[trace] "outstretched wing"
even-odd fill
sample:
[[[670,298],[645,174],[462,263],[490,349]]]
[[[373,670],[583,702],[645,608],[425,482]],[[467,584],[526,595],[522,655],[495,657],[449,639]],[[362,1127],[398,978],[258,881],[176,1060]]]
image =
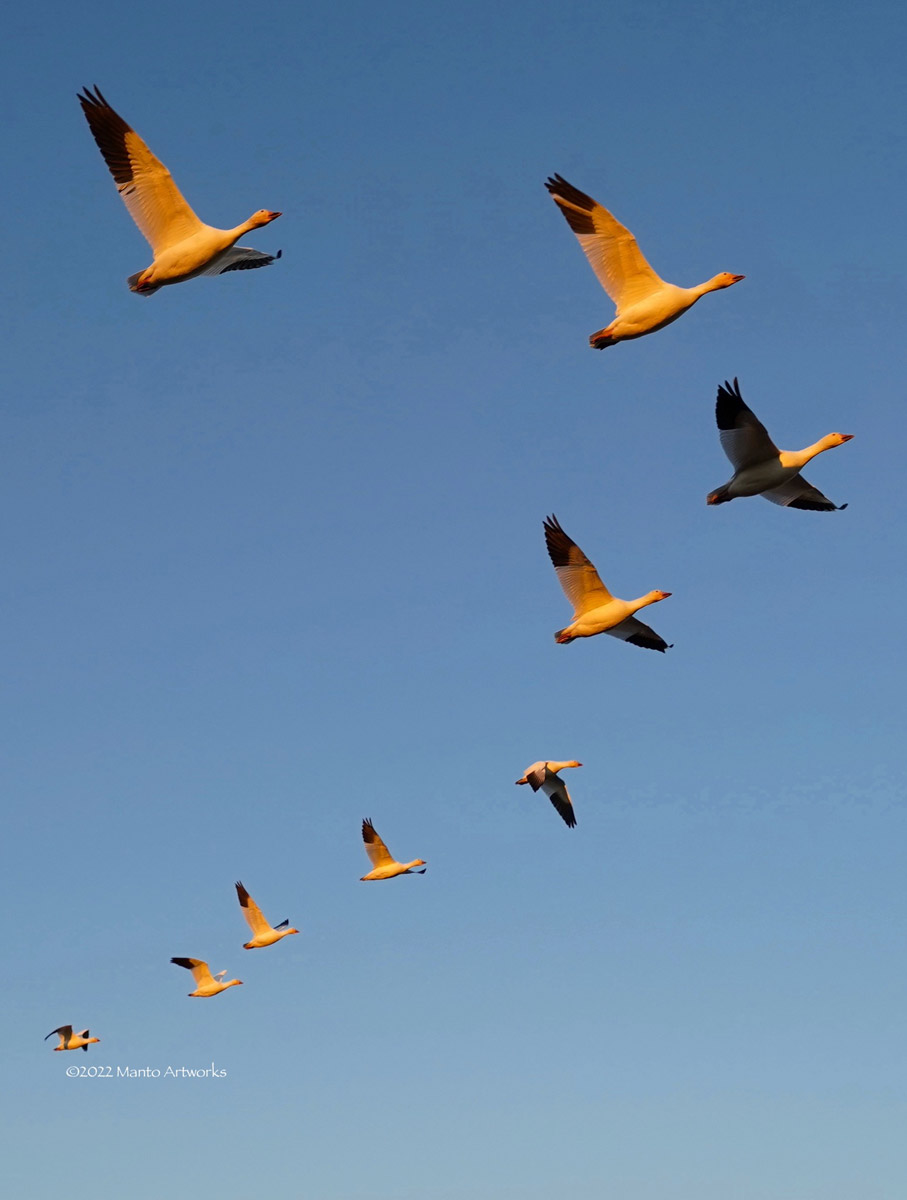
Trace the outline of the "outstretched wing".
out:
[[[202,986],[206,984],[214,985],[214,979],[211,973],[208,965],[205,961],[192,958],[180,957],[173,957],[170,961],[174,964],[189,969],[192,973],[197,986]]]
[[[605,632],[622,640],[638,646],[663,652],[672,647],[650,627],[633,616],[631,616]]]
[[[545,762],[540,762],[535,764],[525,772],[525,778],[532,788],[534,793],[544,786],[547,775],[547,768]]]
[[[95,85],[94,93],[86,87],[78,98],[93,136],[112,175],[128,211],[157,256],[161,251],[206,228],[193,211],[175,184],[169,171],[154,155],[140,137],[110,106]]]
[[[736,471],[777,458],[780,452],[771,439],[766,429],[742,399],[737,378],[732,385],[726,381],[718,390],[716,404],[716,420],[723,449]]]
[[[572,828],[576,826],[576,819],[571,799],[566,786],[559,776],[551,774],[545,784],[544,789],[556,810],[568,826]]]
[[[64,1025],[48,1034],[43,1040],[47,1040],[51,1037],[57,1035],[62,1035],[64,1042],[68,1042],[72,1034],[72,1025]]]
[[[833,511],[846,509],[847,503],[837,506],[798,473],[782,485],[760,493],[765,498],[778,505],[814,511]]]
[[[282,250],[272,255],[247,247],[233,246],[215,260],[210,266],[199,274],[206,275],[217,275],[232,271],[253,269],[269,265],[282,257]]]
[[[390,854],[386,846],[376,831],[370,819],[364,819],[362,823],[362,836],[366,851],[374,868],[392,864],[396,861]]]
[[[555,516],[545,518],[544,529],[547,549],[563,590],[574,608],[576,616],[607,603],[614,598],[602,582],[594,566],[578,546],[563,530]]]
[[[237,881],[235,885],[242,912],[253,934],[270,932],[271,927],[255,902],[241,883]]]
[[[616,306],[618,313],[658,291],[665,284],[644,257],[633,234],[600,204],[556,174],[546,181],[546,186],[577,238],[599,281]]]

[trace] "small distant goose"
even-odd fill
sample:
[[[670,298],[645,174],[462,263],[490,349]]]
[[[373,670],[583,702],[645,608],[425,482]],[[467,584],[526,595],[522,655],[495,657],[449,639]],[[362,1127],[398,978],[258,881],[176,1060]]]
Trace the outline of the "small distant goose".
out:
[[[616,317],[607,327],[590,336],[590,344],[597,350],[656,331],[677,319],[706,293],[726,288],[742,280],[745,276],[722,272],[696,287],[682,288],[666,282],[657,275],[641,252],[634,236],[601,205],[556,174],[546,181],[546,186],[580,243],[599,281],[616,306]]]
[[[400,863],[391,856],[385,844],[377,833],[370,819],[364,819],[362,823],[362,835],[365,848],[373,868],[367,875],[361,877],[361,881],[385,880],[403,874],[413,873],[424,874],[426,869],[415,871],[412,869],[426,866],[425,860],[417,859],[407,863]]]
[[[289,927],[288,918],[274,928],[267,922],[262,913],[241,882],[236,882],[235,885],[242,912],[253,934],[251,940],[243,945],[247,949],[264,947],[275,943],[286,936],[300,932],[295,928]]]
[[[613,597],[601,580],[593,564],[563,530],[554,515],[545,519],[544,528],[547,548],[562,588],[574,608],[574,619],[571,624],[555,633],[555,640],[563,645],[576,639],[606,633],[635,645],[663,652],[672,647],[648,626],[632,615],[642,608],[671,596],[670,592],[655,590],[631,602]]]
[[[55,1052],[81,1049],[86,1052],[89,1044],[101,1042],[98,1037],[90,1037],[88,1028],[74,1035],[72,1025],[65,1025],[53,1031],[45,1037],[44,1041],[55,1035],[59,1035],[61,1043],[53,1048]]]
[[[212,975],[207,963],[202,960],[184,957],[171,957],[171,963],[192,971],[197,989],[187,995],[194,997],[212,997],[232,986],[241,985],[243,981],[236,979],[225,981]],[[222,971],[218,976],[223,976],[227,971]]]
[[[852,440],[853,435],[830,433],[801,451],[780,451],[771,440],[766,429],[742,399],[737,378],[732,385],[727,382],[717,390],[716,417],[722,447],[736,471],[732,479],[708,495],[707,503],[714,506],[739,497],[760,495],[778,505],[817,511],[843,510],[847,505],[836,505],[810,484],[799,473],[800,469],[818,454]]]
[[[582,763],[576,760],[564,761],[551,761],[538,761],[526,769],[523,776],[514,782],[518,785],[529,784],[534,792],[542,788],[568,827],[576,827],[576,821],[572,801],[565,784],[557,773],[563,769],[581,767]]]
[[[261,209],[234,229],[221,230],[201,222],[177,188],[168,170],[135,132],[110,106],[95,85],[94,94],[86,87],[78,98],[90,129],[130,214],[152,249],[154,258],[150,267],[129,277],[127,283],[133,292],[149,297],[162,286],[181,282],[202,275],[211,275],[269,265],[280,257],[235,244],[241,236],[280,217],[282,213]]]

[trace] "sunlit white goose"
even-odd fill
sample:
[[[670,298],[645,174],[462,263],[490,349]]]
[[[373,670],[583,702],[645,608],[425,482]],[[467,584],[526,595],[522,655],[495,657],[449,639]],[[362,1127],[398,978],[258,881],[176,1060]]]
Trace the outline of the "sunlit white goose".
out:
[[[425,874],[425,860],[417,859],[407,863],[400,863],[392,857],[383,841],[377,833],[370,819],[364,819],[362,823],[362,836],[366,851],[373,868],[367,875],[361,877],[361,881],[385,880],[403,874],[414,873]],[[420,867],[424,868],[421,870],[413,870]]]
[[[44,1040],[48,1040],[52,1036],[59,1035],[60,1043],[53,1048],[55,1052],[81,1049],[86,1052],[89,1044],[101,1042],[99,1038],[90,1036],[87,1028],[79,1033],[74,1034],[71,1025],[64,1025],[47,1035]]]
[[[707,504],[717,505],[739,497],[760,495],[778,505],[817,511],[843,510],[847,505],[836,505],[810,484],[799,473],[801,468],[818,454],[852,440],[853,435],[832,432],[801,451],[781,451],[775,446],[766,429],[742,399],[737,378],[732,385],[727,382],[717,390],[716,417],[722,447],[736,471],[732,479],[708,495]]]
[[[523,776],[515,782],[519,785],[529,784],[534,792],[542,789],[564,821],[571,828],[577,826],[572,801],[564,782],[556,773],[567,768],[579,768],[583,764],[576,760],[562,761],[549,760],[536,762],[526,769]]]
[[[555,633],[557,643],[568,643],[575,639],[606,633],[635,645],[663,652],[670,647],[659,635],[632,615],[642,608],[669,597],[671,592],[655,590],[636,600],[626,601],[612,596],[601,580],[593,564],[563,530],[554,515],[545,519],[544,529],[547,548],[562,588],[574,608],[574,618],[571,624]]]
[[[171,963],[191,971],[196,984],[196,990],[187,994],[193,997],[212,997],[233,986],[242,985],[242,981],[238,979],[224,981],[220,978],[216,978],[211,974],[208,964],[202,960],[184,957],[171,957]],[[220,977],[227,973],[219,972]]]
[[[151,266],[129,277],[128,284],[133,292],[149,296],[162,286],[180,282],[202,275],[216,275],[231,271],[267,266],[280,257],[235,244],[244,234],[268,224],[282,214],[262,209],[233,229],[221,230],[201,222],[179,191],[168,170],[153,154],[144,142],[108,104],[96,86],[93,94],[87,87],[78,98],[92,133],[131,216],[151,246],[154,258]]]
[[[657,275],[641,252],[634,236],[601,205],[556,174],[546,181],[546,186],[578,239],[599,281],[616,306],[616,317],[607,327],[591,335],[590,344],[597,350],[656,331],[677,319],[706,293],[726,288],[742,280],[744,276],[723,272],[693,288],[682,288],[666,282]]]
[[[241,882],[236,882],[235,886],[242,912],[253,934],[252,939],[243,945],[245,949],[259,948],[272,945],[286,936],[300,932],[295,928],[289,927],[288,918],[274,928],[267,922],[260,910]]]

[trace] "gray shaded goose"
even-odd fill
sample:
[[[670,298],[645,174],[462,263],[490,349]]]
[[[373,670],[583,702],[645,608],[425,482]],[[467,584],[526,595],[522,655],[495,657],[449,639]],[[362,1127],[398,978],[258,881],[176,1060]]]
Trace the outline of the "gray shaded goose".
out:
[[[571,798],[564,782],[557,773],[565,768],[579,768],[583,764],[576,760],[562,761],[546,760],[534,763],[526,769],[522,777],[514,782],[518,785],[529,784],[534,792],[542,789],[549,798],[553,805],[568,827],[574,828],[577,824]]]
[[[579,638],[605,633],[635,645],[663,652],[672,647],[653,630],[633,616],[641,608],[670,597],[671,593],[658,590],[650,592],[636,600],[626,601],[613,597],[601,580],[593,564],[563,530],[554,515],[545,519],[544,529],[547,548],[563,591],[575,609],[572,623],[555,633],[555,640],[563,645]]]
[[[234,244],[246,233],[268,224],[282,214],[262,209],[233,229],[221,230],[201,222],[180,192],[166,167],[157,159],[137,133],[115,112],[95,85],[94,93],[86,87],[78,98],[92,134],[111,173],[127,209],[154,252],[152,265],[128,278],[128,285],[133,292],[149,297],[163,286],[181,282],[202,275],[212,275],[269,265],[279,257]]]
[[[778,505],[815,511],[832,511],[845,509],[847,505],[836,505],[800,475],[800,469],[818,454],[852,440],[853,435],[832,432],[801,451],[781,451],[775,446],[766,429],[742,399],[737,378],[732,385],[726,381],[718,390],[716,405],[716,418],[722,446],[735,471],[733,479],[707,495],[707,505],[718,505],[739,497],[760,495]]]
[[[666,282],[657,275],[643,255],[633,234],[600,204],[556,174],[546,181],[546,186],[577,238],[599,281],[616,306],[616,318],[605,328],[591,335],[589,340],[593,348],[602,349],[621,341],[634,339],[658,330],[676,320],[705,294],[726,288],[742,280],[744,276],[723,272],[692,288],[683,288]]]

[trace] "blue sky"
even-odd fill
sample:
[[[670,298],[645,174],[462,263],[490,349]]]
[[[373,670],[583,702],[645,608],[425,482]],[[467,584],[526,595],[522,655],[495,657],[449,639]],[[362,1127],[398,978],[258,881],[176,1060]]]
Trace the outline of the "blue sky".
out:
[[[16,1196],[318,1200],[901,1200],[904,1194],[903,590],[904,22],[896,4],[496,4],[176,5],[29,5],[5,19],[6,302],[3,507],[5,869],[15,910],[6,930],[7,1172]],[[74,97],[93,82],[161,157],[202,219],[230,227],[261,206],[285,213],[249,243],[284,256],[274,267],[132,297],[124,281],[151,257],[119,200]],[[726,269],[747,276],[655,336],[593,354],[586,340],[613,312],[542,183],[555,170],[614,210],[664,277],[688,285]],[[856,440],[812,465],[807,476],[847,512],[815,515],[748,500],[709,510],[704,496],[731,475],[713,424],[716,385],[731,377],[780,444],[794,449],[838,429]],[[555,646],[570,613],[545,553],[541,519],[553,511],[619,595],[671,590],[650,620],[675,648],[663,657],[603,638]],[[546,801],[512,785],[530,761],[578,757],[571,784],[579,825],[569,832]],[[399,857],[427,859],[427,875],[366,887],[359,823],[367,815]],[[248,953],[233,880],[303,935]],[[218,1080],[67,1079],[67,1065],[205,1067],[227,1069]],[[199,1003],[171,955],[202,956],[246,985]],[[103,1039],[86,1054],[53,1055],[44,1033],[70,1020]]]

